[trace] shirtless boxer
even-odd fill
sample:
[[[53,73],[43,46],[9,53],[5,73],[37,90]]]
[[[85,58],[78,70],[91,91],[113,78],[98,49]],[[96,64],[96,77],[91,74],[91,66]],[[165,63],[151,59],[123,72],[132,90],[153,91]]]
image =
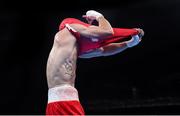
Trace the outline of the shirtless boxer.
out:
[[[48,102],[46,110],[46,115],[85,115],[84,111],[79,101],[78,92],[75,87],[76,67],[76,62],[78,57],[83,58],[89,58],[101,56],[106,56],[118,53],[124,50],[129,47],[133,47],[139,43],[143,34],[143,30],[139,29],[136,29],[138,33],[135,35],[133,35],[131,40],[119,43],[113,43],[109,40],[102,43],[103,40],[107,40],[107,38],[113,36],[115,39],[115,30],[111,26],[109,22],[105,19],[103,15],[95,11],[91,10],[86,13],[86,18],[90,23],[94,20],[98,21],[99,26],[85,26],[83,22],[71,23],[67,21],[61,23],[60,27],[60,31],[55,35],[54,43],[48,59],[47,66],[47,75],[48,89],[49,87],[48,94]],[[99,42],[97,41],[101,41],[101,45]]]

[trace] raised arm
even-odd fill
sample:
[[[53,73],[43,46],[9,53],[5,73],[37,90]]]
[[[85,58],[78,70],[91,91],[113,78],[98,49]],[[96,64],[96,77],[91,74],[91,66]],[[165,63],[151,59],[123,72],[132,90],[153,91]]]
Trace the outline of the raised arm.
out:
[[[91,21],[96,20],[98,22],[98,26],[93,26],[95,25],[87,27],[79,24],[69,24],[69,26],[73,28],[75,30],[81,34],[79,35],[89,38],[101,38],[113,35],[113,30],[110,24],[107,20],[108,19],[105,19],[103,15],[95,11],[91,10],[86,13],[86,18],[89,22],[93,22]]]

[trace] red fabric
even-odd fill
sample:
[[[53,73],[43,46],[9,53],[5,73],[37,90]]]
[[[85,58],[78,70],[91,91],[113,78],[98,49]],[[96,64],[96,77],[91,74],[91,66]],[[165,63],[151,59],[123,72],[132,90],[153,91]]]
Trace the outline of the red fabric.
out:
[[[46,115],[85,115],[84,111],[79,101],[60,101],[56,102],[48,103],[46,110]]]
[[[107,44],[115,42],[121,40],[125,39],[134,35],[140,34],[139,33],[136,29],[132,29],[120,28],[113,28],[114,34],[113,35],[108,37],[105,39],[103,39],[105,40],[101,42],[101,46],[107,45]]]
[[[91,41],[93,40],[89,39],[79,36],[81,35],[77,32],[72,32],[71,30],[71,32],[76,38],[78,43],[79,49],[79,53],[78,53],[79,55],[83,54],[83,53],[88,51],[94,49],[107,45],[107,44],[115,42],[121,40],[125,39],[134,35],[137,35],[139,32],[135,29],[118,28],[113,28],[114,34],[111,36],[104,38],[99,39],[99,41],[97,42],[93,42]],[[61,29],[65,28],[65,24],[81,24],[88,27],[89,26],[91,25],[86,23],[85,23],[77,19],[73,18],[67,18],[65,19],[61,22],[61,23],[59,27],[59,30],[63,30]]]
[[[68,18],[64,19],[61,23],[59,27],[59,30],[61,30],[65,28],[65,24],[81,24],[88,27],[89,26],[91,25],[86,23],[85,23],[77,19],[73,18]]]

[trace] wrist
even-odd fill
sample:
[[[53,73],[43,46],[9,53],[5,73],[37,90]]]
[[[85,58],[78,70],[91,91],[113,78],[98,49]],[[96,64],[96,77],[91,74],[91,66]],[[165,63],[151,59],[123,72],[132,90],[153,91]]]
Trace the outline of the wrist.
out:
[[[97,17],[96,18],[96,19],[98,22],[102,19],[104,19],[104,16],[99,16]]]

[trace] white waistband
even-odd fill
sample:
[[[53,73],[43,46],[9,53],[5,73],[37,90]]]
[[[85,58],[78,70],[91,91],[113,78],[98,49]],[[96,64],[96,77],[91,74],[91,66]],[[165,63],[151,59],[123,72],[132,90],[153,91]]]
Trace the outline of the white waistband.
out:
[[[61,85],[63,86],[59,86],[51,88],[48,90],[48,103],[59,101],[63,101],[78,100],[79,102],[78,92],[75,88],[69,85]]]

